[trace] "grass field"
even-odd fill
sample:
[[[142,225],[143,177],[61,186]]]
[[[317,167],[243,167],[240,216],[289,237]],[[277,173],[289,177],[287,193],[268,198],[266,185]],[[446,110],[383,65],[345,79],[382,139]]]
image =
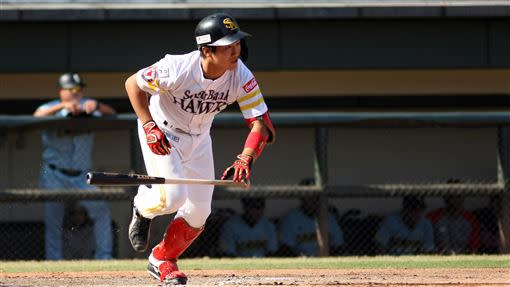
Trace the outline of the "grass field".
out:
[[[510,255],[502,255],[494,256],[483,255],[479,256],[408,256],[392,257],[388,256],[366,257],[338,257],[316,258],[274,258],[232,259],[228,258],[222,259],[199,258],[195,259],[183,259],[178,262],[182,269],[211,270],[272,269],[362,269],[395,268],[510,268]],[[21,272],[71,272],[84,271],[88,272],[101,271],[130,271],[145,270],[147,260],[120,260],[102,261],[90,260],[68,261],[0,261],[0,272],[12,273]]]

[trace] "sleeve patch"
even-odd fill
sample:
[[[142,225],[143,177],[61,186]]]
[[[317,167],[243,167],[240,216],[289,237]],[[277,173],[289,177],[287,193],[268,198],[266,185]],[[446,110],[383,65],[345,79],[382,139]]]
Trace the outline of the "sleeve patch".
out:
[[[149,83],[153,82],[157,77],[157,73],[156,68],[155,66],[150,66],[143,71],[142,76],[143,80],[144,80]]]
[[[170,76],[169,69],[167,68],[158,68],[157,71],[157,76],[160,78],[168,78]]]
[[[257,85],[257,83],[255,77],[252,78],[252,79],[247,82],[247,83],[242,86],[244,87],[242,87],[245,92],[248,93],[254,89]]]

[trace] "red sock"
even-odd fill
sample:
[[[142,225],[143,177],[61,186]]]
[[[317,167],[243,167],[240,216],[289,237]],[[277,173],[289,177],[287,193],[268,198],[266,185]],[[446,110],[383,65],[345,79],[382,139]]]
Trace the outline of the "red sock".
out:
[[[191,244],[196,238],[200,235],[204,228],[196,228],[192,227],[182,218],[176,218],[171,222],[167,228],[166,232],[162,241],[158,245],[153,248],[152,253],[154,257],[159,260],[176,260]]]

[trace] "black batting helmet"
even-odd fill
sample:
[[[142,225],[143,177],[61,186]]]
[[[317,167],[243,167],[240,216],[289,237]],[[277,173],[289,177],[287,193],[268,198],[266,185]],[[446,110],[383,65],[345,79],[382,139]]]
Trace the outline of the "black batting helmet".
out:
[[[79,74],[71,72],[63,74],[62,74],[59,79],[59,86],[64,89],[69,89],[77,87],[83,87],[86,85],[81,78]]]
[[[224,13],[217,13],[204,17],[197,25],[195,31],[195,36],[197,45],[216,46],[226,46],[251,35],[240,30],[238,25],[235,19],[229,15]]]

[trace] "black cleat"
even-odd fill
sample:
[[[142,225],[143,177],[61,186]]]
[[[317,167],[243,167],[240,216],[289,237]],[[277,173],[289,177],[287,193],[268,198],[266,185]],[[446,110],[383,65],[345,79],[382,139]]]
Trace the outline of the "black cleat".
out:
[[[169,271],[167,268],[166,271],[168,273],[162,281],[164,287],[176,286],[181,285],[187,285],[187,279],[186,275],[177,269],[177,265],[173,262],[165,262],[161,264],[169,264],[166,266],[171,266]],[[149,258],[148,268],[147,266],[147,272],[153,277],[158,280],[161,280],[161,273],[160,269],[157,265],[152,263]]]
[[[158,267],[150,262],[148,264],[147,271],[151,276],[158,280],[160,280],[160,277],[161,275]]]
[[[143,216],[139,214],[139,213],[135,206],[133,209],[133,216],[129,226],[129,232],[128,236],[132,246],[135,251],[142,252],[146,250],[148,246],[148,242],[150,231],[151,219],[144,218]]]

